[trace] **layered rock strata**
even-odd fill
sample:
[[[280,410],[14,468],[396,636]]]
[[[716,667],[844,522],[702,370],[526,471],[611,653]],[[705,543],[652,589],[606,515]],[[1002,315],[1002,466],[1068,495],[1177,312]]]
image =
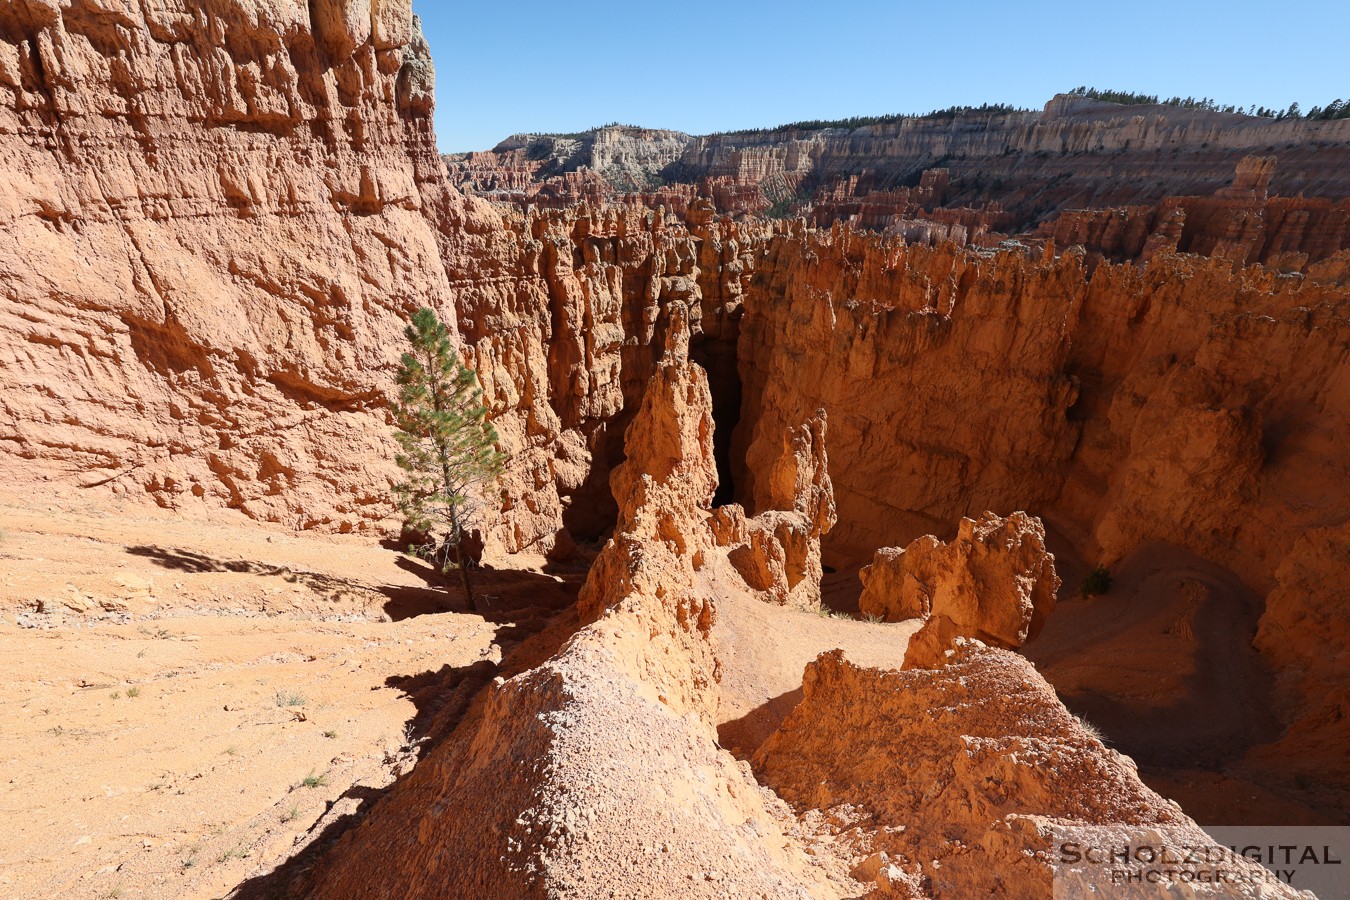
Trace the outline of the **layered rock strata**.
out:
[[[1332,541],[1307,539],[1342,528],[1350,501],[1350,464],[1344,449],[1350,439],[1350,294],[1333,284],[1210,259],[1159,252],[1145,267],[1104,263],[1087,276],[1081,255],[1004,251],[984,257],[947,246],[916,248],[837,226],[829,232],[790,231],[774,238],[746,297],[741,328],[742,415],[733,451],[738,492],[751,512],[764,491],[758,477],[783,428],[819,407],[829,412],[838,523],[822,544],[827,566],[866,563],[876,547],[898,547],[984,509],[1032,509],[1090,559],[1110,566],[1151,541],[1174,545],[1229,568],[1261,595],[1300,580],[1299,571],[1334,571],[1338,554]],[[1261,647],[1290,680],[1316,670],[1329,680],[1281,708],[1286,718],[1299,721],[1311,768],[1324,773],[1330,761],[1321,750],[1350,694],[1345,674],[1308,642],[1291,637],[1277,650],[1272,619]],[[1323,600],[1297,599],[1281,591],[1269,613],[1285,623]]]
[[[744,293],[758,260],[758,248],[772,228],[760,223],[740,224],[694,215],[688,228],[666,220],[662,213],[638,206],[595,208],[584,206],[565,211],[540,211],[527,216],[507,216],[496,252],[458,292],[461,328],[467,356],[480,374],[497,426],[513,458],[502,486],[509,500],[497,518],[485,524],[489,546],[508,552],[530,550],[565,556],[574,540],[595,540],[613,526],[616,509],[607,484],[611,471],[623,458],[623,431],[639,406],[666,337],[663,324],[671,306],[689,307],[694,356],[707,366],[716,380],[714,403],[720,413],[736,404],[736,343]],[[720,445],[729,445],[733,414],[719,415],[732,420],[714,436]]]
[[[769,474],[772,486],[767,509],[749,518],[742,507],[734,503],[716,508],[712,522],[716,545],[729,548],[728,559],[749,588],[758,592],[761,600],[803,609],[819,607],[822,570],[820,539],[837,521],[825,447],[826,421],[824,410],[818,410],[806,423],[787,432],[778,457]]]
[[[469,191],[516,203],[563,206],[628,193],[682,212],[691,195],[709,198],[725,213],[799,213],[824,228],[839,220],[875,230],[903,229],[905,220],[933,220],[964,228],[947,236],[995,243],[1007,234],[1028,233],[1059,213],[1142,206],[1159,209],[1160,223],[1182,199],[1210,196],[1229,187],[1231,173],[1247,156],[1277,154],[1285,162],[1249,181],[1281,197],[1271,208],[1268,225],[1255,216],[1234,218],[1232,207],[1220,208],[1223,227],[1192,219],[1202,235],[1237,228],[1235,239],[1187,240],[1182,249],[1233,254],[1232,240],[1247,245],[1248,261],[1278,257],[1285,266],[1304,253],[1314,260],[1346,248],[1341,204],[1350,194],[1341,173],[1350,157],[1350,122],[1264,118],[1166,106],[1126,106],[1060,94],[1039,111],[1003,113],[974,112],[907,118],[856,128],[786,128],[692,137],[673,132],[615,126],[569,136],[517,135],[490,151],[446,157],[452,182]],[[1114,230],[1112,222],[1083,222],[1072,212],[1059,231]],[[1253,227],[1270,233],[1268,247],[1250,247]],[[1137,223],[1131,222],[1121,237],[1138,252]]]
[[[1261,590],[1274,586],[1274,570],[1302,533],[1339,522],[1346,500],[1332,478],[1317,503],[1305,491],[1320,473],[1344,472],[1346,342],[1345,289],[1253,269],[1234,272],[1222,262],[1167,254],[1144,267],[1100,265],[1088,279],[1079,256],[1001,252],[985,258],[948,247],[918,248],[837,227],[828,232],[795,231],[774,238],[746,297],[739,349],[744,396],[737,440],[737,486],[749,509],[768,493],[759,479],[784,427],[821,407],[830,414],[838,524],[826,542],[827,563],[865,562],[877,546],[898,546],[987,508],[1029,508],[1066,533],[1084,537],[1083,549],[1110,562],[1147,540],[1166,540],[1232,567]]]
[[[1146,263],[1160,249],[1228,259],[1237,267],[1257,263],[1282,271],[1305,272],[1326,279],[1326,263],[1350,250],[1350,200],[1333,200],[1321,197],[1269,197],[1268,183],[1276,167],[1276,158],[1251,156],[1239,162],[1233,184],[1205,197],[1169,197],[1156,205],[1065,211],[1037,229],[1036,236],[1053,239],[1058,246],[1082,245],[1089,253],[1117,260],[1140,260]]]
[[[459,198],[444,184],[431,127],[433,67],[408,2],[367,5],[229,0],[190,4],[36,0],[0,9],[0,379],[0,465],[10,485],[56,481],[154,499],[166,507],[225,506],[288,525],[353,530],[385,515],[392,453],[384,432],[384,401],[407,312],[425,303],[455,321],[445,235],[467,225],[496,228],[497,214]]]
[[[468,361],[478,369],[512,464],[480,527],[489,552],[568,552],[572,537],[595,538],[613,524],[614,509],[605,484],[659,349],[655,314],[671,300],[697,300],[700,351],[712,367],[735,370],[733,318],[753,263],[748,237],[764,226],[724,224],[705,216],[690,232],[643,208],[509,215],[448,188],[431,133],[432,63],[407,3],[380,3],[365,11],[339,4],[221,2],[148,8],[79,1],[11,5],[0,13],[0,219],[0,274],[0,466],[12,484],[78,486],[191,514],[221,508],[296,528],[385,533],[396,529],[389,486],[398,476],[386,405],[409,311],[428,304],[460,330]]]
[[[638,192],[659,186],[659,173],[680,158],[691,137],[681,132],[612,125],[575,135],[548,135],[522,134],[510,136],[490,151],[446,155],[447,163],[458,175],[456,186],[495,198],[534,201],[547,200],[552,196],[571,204],[582,198],[575,188],[593,184],[603,193]]]
[[[710,638],[719,600],[729,592],[764,593],[739,577],[720,511],[711,508],[717,480],[711,435],[712,400],[704,371],[687,359],[689,335],[682,306],[670,310],[664,349],[627,436],[628,457],[611,478],[619,510],[617,531],[593,565],[581,597],[579,629],[544,663],[516,672],[511,667],[476,702],[460,725],[295,887],[311,896],[378,897],[508,896],[706,896],[843,897],[876,888],[884,896],[951,897],[997,885],[1048,884],[1050,870],[1024,861],[1049,847],[1047,823],[1171,824],[1195,841],[1210,843],[1179,810],[1142,786],[1128,763],[1085,734],[1027,663],[961,643],[952,667],[938,675],[852,670],[836,650],[808,669],[802,705],[756,755],[757,771],[793,803],[803,822],[717,743],[718,647]],[[817,419],[788,437],[777,470],[793,516],[825,526],[829,487],[822,479],[824,425]],[[810,822],[825,810],[848,826],[843,836],[813,837]],[[943,802],[922,802],[920,784],[945,787]],[[856,733],[866,720],[887,735],[881,742]],[[924,730],[928,702],[947,712]],[[1038,762],[1052,762],[1062,776],[1052,783]]]
[[[396,475],[385,407],[407,312],[426,303],[456,326],[513,461],[480,528],[490,552],[567,554],[575,541],[607,539],[582,606],[588,624],[557,658],[503,682],[393,809],[427,823],[417,845],[389,836],[390,858],[410,860],[408,890],[433,890],[478,817],[504,829],[471,858],[515,885],[596,883],[599,860],[658,846],[611,835],[583,853],[550,828],[584,813],[569,797],[594,789],[611,810],[657,809],[654,794],[599,785],[600,739],[640,722],[637,756],[695,795],[714,783],[710,835],[687,837],[692,855],[671,872],[707,876],[706,861],[743,848],[751,861],[730,875],[728,892],[818,888],[788,853],[738,832],[744,822],[791,843],[772,802],[709,739],[718,663],[706,635],[718,584],[788,607],[814,607],[824,566],[857,564],[986,509],[1031,509],[1090,558],[1110,564],[1149,542],[1171,543],[1231,569],[1268,598],[1257,646],[1280,671],[1292,727],[1263,753],[1287,771],[1350,787],[1343,759],[1348,664],[1334,649],[1343,617],[1350,397],[1347,262],[1339,229],[1346,123],[1240,122],[1212,114],[1065,105],[962,132],[946,162],[933,152],[952,129],[913,121],[856,133],[706,141],[681,163],[704,173],[699,187],[653,186],[679,216],[639,205],[503,210],[447,186],[430,127],[432,64],[407,3],[23,1],[0,8],[0,472],[15,493],[71,485],[186,512],[223,508],[298,528],[379,531],[393,526],[388,485]],[[1155,219],[1091,220],[1065,238],[1148,258],[1147,265],[1096,264],[1077,252],[964,249],[941,239],[1009,229],[1058,205],[1155,204],[1166,193],[1202,197]],[[874,189],[886,195],[845,214],[895,226],[902,237],[719,217],[717,209],[764,208],[814,189],[807,176],[852,179],[830,197],[843,205]],[[1009,184],[992,200],[954,151]],[[956,205],[910,225],[893,217],[930,202]],[[607,157],[637,173],[650,160],[617,144]],[[1144,181],[1100,177],[1120,156]],[[548,763],[503,775],[510,752]],[[1235,159],[1258,153],[1282,163],[1247,162],[1224,194]],[[883,158],[906,161],[883,178],[860,174]],[[1256,259],[1309,277],[1234,265]],[[464,819],[446,812],[442,795],[463,801]]]

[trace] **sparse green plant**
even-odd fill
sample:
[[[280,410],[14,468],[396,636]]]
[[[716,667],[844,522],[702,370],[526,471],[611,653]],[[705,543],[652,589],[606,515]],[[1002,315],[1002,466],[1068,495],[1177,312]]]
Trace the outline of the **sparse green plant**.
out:
[[[323,733],[323,737],[330,739],[336,739],[338,736],[338,732],[335,730],[325,730]]]
[[[122,696],[120,691],[114,691],[109,695],[110,699],[118,699]]]
[[[870,624],[881,624],[885,622],[884,617],[878,614],[873,613],[863,614],[862,620]]]
[[[1106,594],[1110,589],[1113,580],[1110,571],[1104,565],[1098,564],[1084,577],[1080,587],[1081,594],[1085,597],[1091,597]]]
[[[230,756],[234,756],[238,755],[239,751],[238,747],[234,745],[230,745],[222,752],[226,755]]]
[[[464,540],[466,526],[479,488],[499,477],[508,456],[496,448],[499,437],[489,421],[475,372],[462,363],[453,348],[447,328],[430,308],[419,308],[404,332],[412,351],[403,353],[397,375],[399,398],[390,405],[396,428],[395,437],[402,451],[395,460],[409,477],[394,488],[409,530],[429,537],[423,544],[412,550],[436,564],[445,572],[457,567],[468,609],[475,607]]]
[[[221,854],[218,858],[218,863],[224,863],[234,859],[241,859],[247,856],[241,847],[236,846],[228,849]]]
[[[277,691],[275,695],[275,700],[276,706],[280,708],[302,706],[306,704],[307,700],[303,695],[293,692]]]
[[[288,810],[283,813],[281,819],[281,823],[288,823],[299,817],[299,806],[297,804],[291,806]]]
[[[129,698],[135,698],[140,696],[140,689],[137,685],[126,689],[126,696]]]
[[[764,212],[764,217],[775,219],[781,219],[789,217],[799,199],[793,195],[789,197],[782,198],[772,203]]]
[[[310,774],[305,777],[302,782],[303,786],[312,789],[327,785],[328,781],[326,775],[316,775],[315,770],[311,770]]]

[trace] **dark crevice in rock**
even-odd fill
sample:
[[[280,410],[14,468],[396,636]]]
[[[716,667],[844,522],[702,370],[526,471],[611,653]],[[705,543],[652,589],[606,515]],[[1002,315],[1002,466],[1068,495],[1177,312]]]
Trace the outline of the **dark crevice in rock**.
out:
[[[703,339],[692,343],[690,353],[692,360],[704,368],[708,375],[713,404],[714,432],[714,451],[718,477],[718,486],[713,502],[715,506],[722,506],[736,501],[735,485],[732,462],[732,435],[741,417],[742,389],[735,341]]]

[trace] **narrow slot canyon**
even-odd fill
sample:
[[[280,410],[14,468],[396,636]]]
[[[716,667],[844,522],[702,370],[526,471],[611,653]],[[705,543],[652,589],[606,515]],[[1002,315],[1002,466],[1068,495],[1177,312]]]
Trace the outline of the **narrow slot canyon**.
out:
[[[707,372],[711,394],[714,429],[714,448],[718,485],[713,501],[715,507],[738,501],[734,477],[735,467],[732,460],[733,434],[740,424],[742,397],[741,379],[734,337],[730,339],[697,339],[691,343],[690,358]]]

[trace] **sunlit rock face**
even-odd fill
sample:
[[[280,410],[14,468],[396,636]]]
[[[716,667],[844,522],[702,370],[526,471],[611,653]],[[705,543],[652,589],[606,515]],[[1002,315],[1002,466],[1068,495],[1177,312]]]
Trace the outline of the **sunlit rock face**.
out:
[[[429,121],[433,68],[408,4],[75,2],[7,4],[0,14],[0,159],[0,270],[7,288],[0,300],[0,420],[0,464],[11,479],[89,484],[178,509],[230,506],[258,519],[337,530],[365,529],[388,513],[385,493],[393,467],[383,407],[407,312],[424,303],[454,321],[445,235],[477,214],[445,187]]]

